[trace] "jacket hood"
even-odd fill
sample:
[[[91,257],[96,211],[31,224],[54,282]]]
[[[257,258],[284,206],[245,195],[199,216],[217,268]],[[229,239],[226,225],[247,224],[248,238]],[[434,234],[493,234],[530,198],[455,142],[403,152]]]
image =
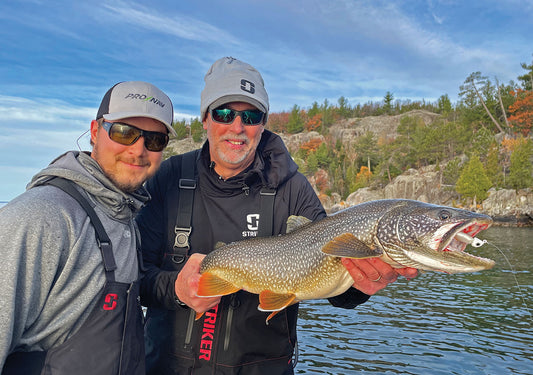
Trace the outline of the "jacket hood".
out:
[[[201,167],[206,168],[209,176],[208,180],[216,186],[215,191],[219,191],[229,195],[230,192],[236,193],[236,189],[243,189],[255,185],[259,185],[273,189],[276,189],[295,174],[298,170],[298,166],[293,160],[282,140],[279,136],[267,130],[264,130],[256,152],[254,162],[245,170],[239,174],[222,182],[217,176],[210,161],[209,150],[209,144],[207,140],[202,148],[201,157]]]
[[[55,159],[49,166],[35,175],[27,186],[27,189],[38,186],[42,186],[49,180],[54,177],[60,177],[71,181],[78,185],[89,194],[90,198],[100,204],[103,210],[107,212],[111,216],[121,220],[129,218],[137,211],[141,209],[148,200],[150,196],[144,187],[139,188],[136,192],[130,193],[123,192],[114,185],[105,175],[97,162],[87,153],[74,151],[70,151]]]
[[[294,175],[298,171],[298,166],[294,161],[281,138],[277,135],[267,130],[265,130],[260,141],[253,166],[250,172],[259,174],[263,180],[263,185],[270,188],[277,188]]]

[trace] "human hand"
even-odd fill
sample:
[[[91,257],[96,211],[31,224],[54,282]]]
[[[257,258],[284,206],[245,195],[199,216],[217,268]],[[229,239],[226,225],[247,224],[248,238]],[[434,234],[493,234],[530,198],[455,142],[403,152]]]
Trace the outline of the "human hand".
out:
[[[221,297],[198,297],[197,294],[200,276],[200,266],[205,255],[202,254],[195,253],[191,255],[182,269],[179,273],[175,283],[175,292],[179,300],[181,301],[198,313],[203,313],[215,307],[220,301]]]
[[[350,274],[354,281],[353,287],[368,295],[372,295],[384,288],[389,284],[395,282],[399,274],[408,279],[412,279],[418,275],[418,269],[408,267],[402,268],[395,268],[378,258],[357,259],[343,258],[342,262]]]

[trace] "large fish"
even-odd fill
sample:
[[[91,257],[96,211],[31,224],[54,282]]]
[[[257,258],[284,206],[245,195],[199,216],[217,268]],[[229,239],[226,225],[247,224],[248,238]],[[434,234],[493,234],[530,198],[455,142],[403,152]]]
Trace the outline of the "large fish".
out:
[[[249,239],[224,245],[207,255],[201,264],[198,296],[220,296],[230,294],[242,289],[259,295],[259,310],[272,312],[267,321],[279,311],[292,304],[309,299],[327,298],[341,294],[355,283],[341,262],[341,257],[354,258],[365,258],[378,257],[395,267],[412,267],[422,270],[442,271],[447,273],[472,272],[493,268],[495,261],[479,257],[463,252],[468,244],[481,245],[482,241],[474,237],[493,223],[490,216],[459,209],[429,204],[412,200],[392,199],[372,201],[347,208],[323,219],[312,223],[306,218],[291,216],[288,221],[287,234],[273,237]]]

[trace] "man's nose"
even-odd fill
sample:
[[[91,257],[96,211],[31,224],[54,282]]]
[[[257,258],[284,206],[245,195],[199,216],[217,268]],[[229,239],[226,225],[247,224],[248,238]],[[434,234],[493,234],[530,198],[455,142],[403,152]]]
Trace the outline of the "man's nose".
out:
[[[236,133],[240,133],[244,131],[244,128],[245,126],[241,118],[242,114],[238,114],[234,119],[230,126],[231,126],[231,130],[235,132]]]

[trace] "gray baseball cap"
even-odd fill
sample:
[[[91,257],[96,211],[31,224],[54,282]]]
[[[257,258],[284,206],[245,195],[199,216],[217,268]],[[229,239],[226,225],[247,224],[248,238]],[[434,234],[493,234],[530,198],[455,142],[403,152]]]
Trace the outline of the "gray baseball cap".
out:
[[[113,121],[133,117],[145,117],[154,119],[163,123],[171,134],[176,136],[176,133],[172,126],[173,116],[173,106],[171,101],[168,96],[159,89],[150,83],[139,81],[119,82],[107,91],[101,103],[97,114],[96,119],[104,118],[106,120]]]
[[[262,76],[255,68],[250,65],[232,57],[224,57],[214,62],[204,77],[205,86],[201,94],[201,120],[203,120],[209,108],[216,108],[224,104],[232,102],[245,102],[254,106],[265,113],[265,123],[268,115],[269,107],[269,101]]]

